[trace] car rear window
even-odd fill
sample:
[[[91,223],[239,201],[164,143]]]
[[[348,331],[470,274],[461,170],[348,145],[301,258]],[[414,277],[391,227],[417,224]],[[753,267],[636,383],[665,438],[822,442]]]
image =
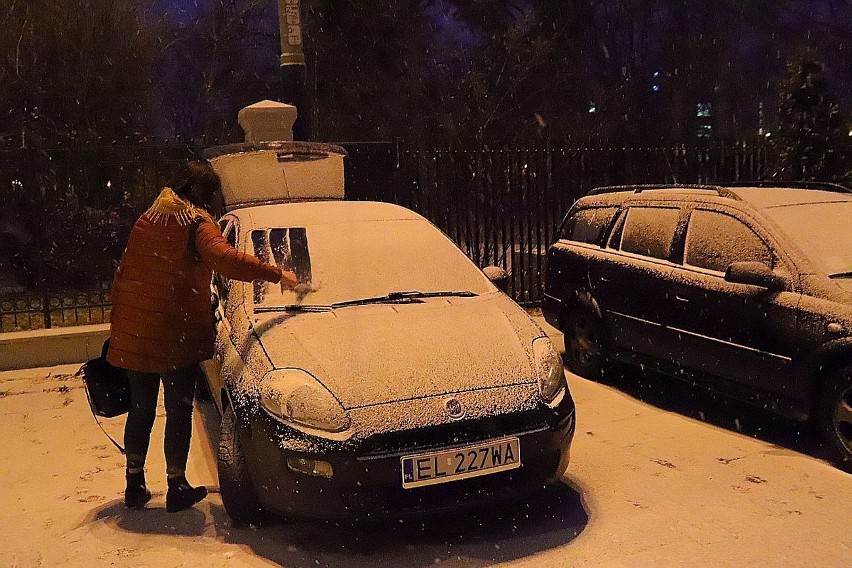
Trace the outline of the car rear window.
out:
[[[672,243],[680,212],[679,208],[643,207],[631,207],[628,211],[626,220],[623,229],[620,248],[624,251],[660,259],[668,259],[671,253]]]
[[[616,207],[597,207],[595,208],[588,208],[579,210],[571,214],[561,232],[560,238],[573,241],[592,244],[598,244],[603,233],[616,211]]]
[[[703,210],[696,210],[691,213],[686,239],[685,263],[689,265],[722,272],[733,262],[756,261],[772,267],[772,254],[767,246],[753,230],[735,217],[719,212]]]

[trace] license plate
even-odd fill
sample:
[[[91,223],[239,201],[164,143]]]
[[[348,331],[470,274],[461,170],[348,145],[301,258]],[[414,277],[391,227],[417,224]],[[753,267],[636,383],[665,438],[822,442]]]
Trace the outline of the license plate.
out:
[[[519,438],[513,437],[453,449],[401,457],[403,488],[408,489],[428,485],[449,482],[518,468],[521,464]]]

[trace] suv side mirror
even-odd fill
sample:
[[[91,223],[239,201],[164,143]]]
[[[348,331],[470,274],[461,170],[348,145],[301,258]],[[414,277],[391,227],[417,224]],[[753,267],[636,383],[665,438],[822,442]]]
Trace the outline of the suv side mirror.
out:
[[[759,262],[735,262],[727,267],[725,275],[725,281],[733,283],[744,284],[762,287],[771,290],[779,290],[783,289],[786,283],[785,279],[774,271],[766,264]]]
[[[502,268],[495,266],[488,266],[483,268],[483,272],[490,281],[500,290],[505,293],[507,292],[508,282],[508,272]]]

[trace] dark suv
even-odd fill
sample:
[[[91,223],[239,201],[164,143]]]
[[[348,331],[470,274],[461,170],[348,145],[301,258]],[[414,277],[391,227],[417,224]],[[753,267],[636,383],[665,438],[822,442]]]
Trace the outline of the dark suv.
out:
[[[815,419],[844,470],[852,467],[852,192],[831,184],[802,184],[780,187],[754,183],[747,186],[623,186],[598,188],[576,202],[560,225],[559,240],[548,249],[543,310],[547,321],[564,332],[567,364],[576,373],[592,378],[605,372],[608,362],[625,362],[684,378],[798,420]]]

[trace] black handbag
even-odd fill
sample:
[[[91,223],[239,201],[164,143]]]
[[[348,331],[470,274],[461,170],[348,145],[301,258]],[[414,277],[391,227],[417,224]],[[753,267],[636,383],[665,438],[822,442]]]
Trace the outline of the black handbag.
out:
[[[84,363],[77,374],[84,382],[88,403],[98,425],[103,429],[97,416],[111,418],[127,413],[130,408],[130,388],[126,371],[112,365],[105,359],[109,345],[109,338],[103,344],[101,356]],[[124,454],[124,450],[104,429],[104,432],[119,450]]]

